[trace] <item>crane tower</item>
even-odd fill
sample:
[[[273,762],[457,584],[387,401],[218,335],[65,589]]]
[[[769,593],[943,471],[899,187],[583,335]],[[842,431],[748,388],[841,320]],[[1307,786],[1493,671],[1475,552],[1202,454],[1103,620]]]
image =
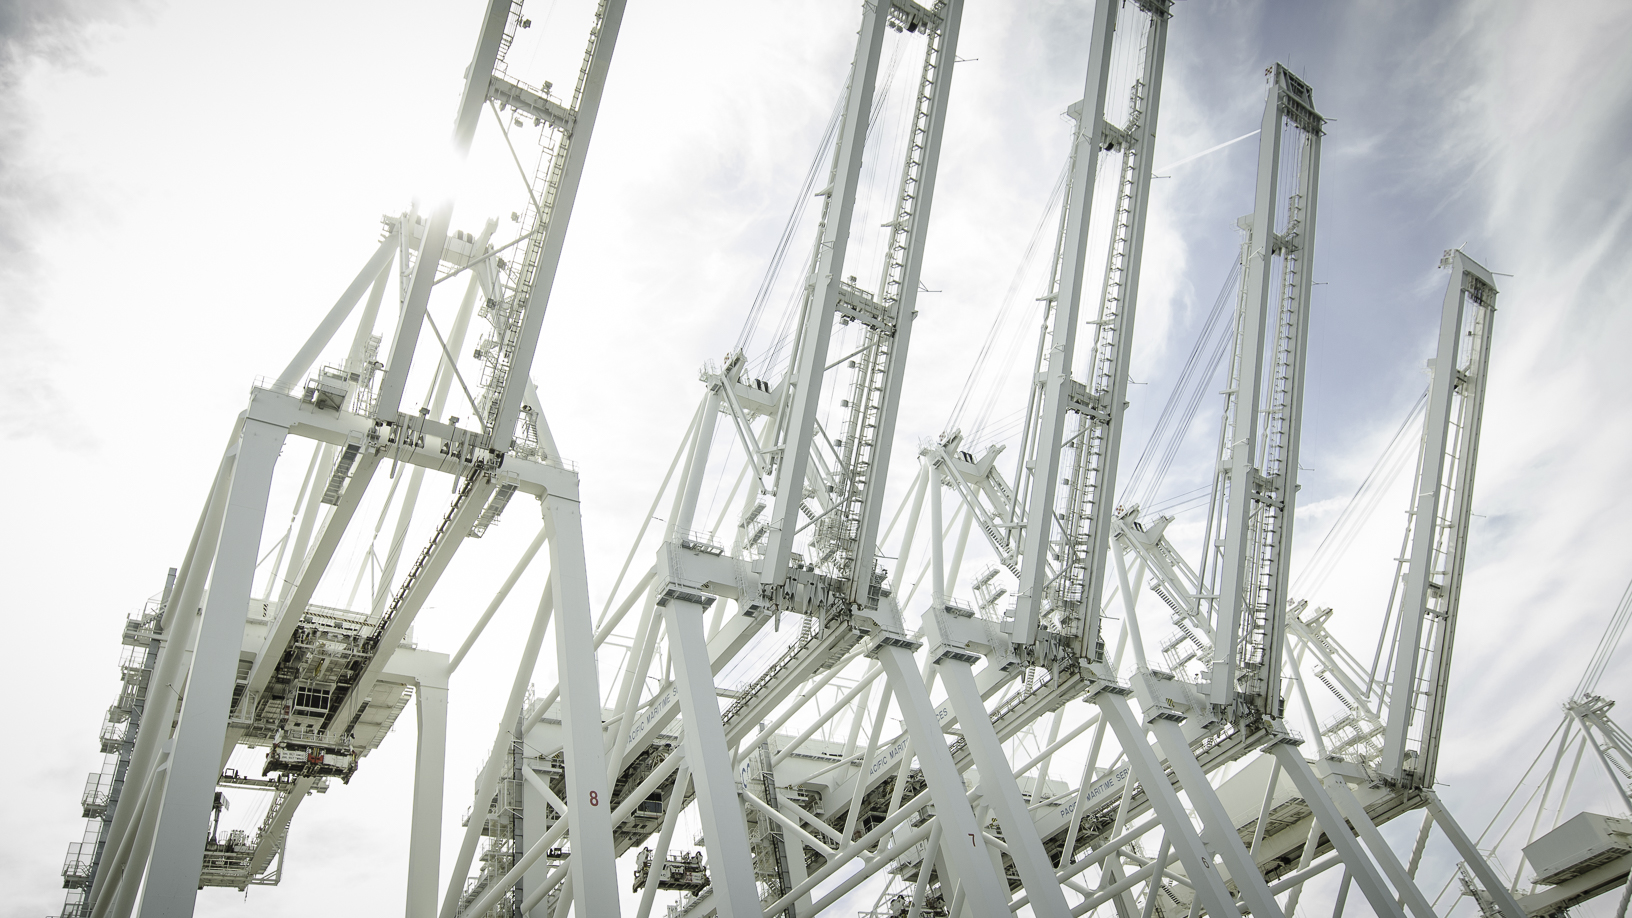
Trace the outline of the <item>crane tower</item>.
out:
[[[1354,885],[1378,915],[1436,918],[1416,876],[1430,827],[1437,824],[1465,860],[1465,886],[1489,914],[1527,914],[1433,792],[1463,575],[1496,293],[1492,273],[1453,249],[1409,525],[1384,629],[1394,650],[1369,670],[1327,627],[1333,612],[1292,598],[1291,563],[1324,120],[1308,83],[1279,63],[1267,70],[1253,213],[1243,218],[1224,395],[1201,553],[1187,557],[1167,535],[1173,519],[1118,502],[1119,471],[1169,30],[1176,10],[1169,0],[1094,1],[1082,99],[1071,105],[1064,188],[1017,442],[975,444],[956,428],[921,448],[901,505],[886,503],[964,12],[962,0],[864,0],[850,68],[806,191],[818,202],[782,337],[762,342],[763,289],[738,345],[700,370],[701,398],[599,613],[591,606],[577,471],[561,456],[530,375],[624,11],[624,0],[597,0],[571,93],[510,72],[529,20],[515,0],[489,0],[456,113],[453,146],[464,155],[488,115],[526,187],[514,237],[455,229],[451,199],[386,217],[376,250],[282,374],[255,387],[233,429],[190,545],[156,601],[123,627],[122,692],[101,732],[108,765],[90,777],[81,803],[90,828],[67,858],[65,916],[190,915],[199,887],[269,885],[281,879],[291,822],[309,794],[343,793],[412,702],[417,725],[406,913],[415,918],[622,914],[620,864],[631,870],[641,918],[668,892],[670,918],[834,915],[870,894],[876,916],[1084,915],[1290,918],[1311,879],[1340,867],[1336,914]],[[480,769],[445,887],[439,881],[450,680],[545,547],[549,571]],[[414,645],[411,631],[459,550],[516,514],[525,494],[541,509],[536,534],[458,649],[446,654]],[[229,795],[266,794],[267,816],[254,832],[219,829]],[[1418,808],[1428,813],[1411,856],[1394,853],[1376,826]],[[1624,765],[1625,736],[1584,698],[1572,716]],[[452,496],[431,525],[413,526],[423,489],[441,475]],[[540,654],[553,631],[556,677],[535,683]],[[273,506],[279,467],[296,482],[294,504]],[[380,306],[394,289],[399,318],[385,329]],[[904,89],[893,79],[899,60],[919,61]],[[336,565],[345,547],[364,560],[355,574]],[[965,577],[966,561],[984,554],[990,569]],[[1315,698],[1342,715],[1317,721]],[[532,170],[516,149],[537,141]]]

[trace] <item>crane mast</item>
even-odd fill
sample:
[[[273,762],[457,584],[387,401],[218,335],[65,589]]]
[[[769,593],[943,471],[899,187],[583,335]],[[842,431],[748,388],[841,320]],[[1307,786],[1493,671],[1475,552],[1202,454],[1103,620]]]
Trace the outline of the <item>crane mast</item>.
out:
[[[1290,543],[1296,492],[1321,139],[1324,120],[1314,109],[1309,85],[1277,63],[1270,73],[1272,91],[1262,120],[1256,203],[1243,247],[1245,268],[1221,434],[1215,483],[1201,570],[1215,635],[1207,692],[1212,705],[1231,708],[1239,699],[1247,709],[1278,717],[1282,709],[1280,678]],[[1283,196],[1282,174],[1292,169],[1291,186]]]
[[[352,778],[412,701],[419,719],[406,895],[409,918],[620,914],[616,861],[635,850],[639,918],[651,915],[658,889],[685,892],[670,917],[824,915],[887,870],[874,915],[1081,915],[1109,905],[1122,918],[1293,916],[1306,881],[1340,863],[1339,911],[1352,881],[1379,916],[1436,918],[1414,875],[1432,824],[1466,857],[1465,884],[1487,915],[1524,918],[1519,905],[1432,791],[1465,557],[1496,290],[1490,272],[1453,249],[1407,535],[1384,628],[1394,647],[1380,679],[1332,635],[1329,610],[1288,599],[1322,133],[1310,86],[1278,63],[1268,70],[1253,213],[1244,218],[1233,340],[1201,562],[1193,567],[1166,534],[1172,519],[1117,506],[1116,488],[1172,0],[1094,0],[1083,99],[1070,108],[1071,146],[1012,477],[997,469],[1000,443],[975,456],[955,429],[919,452],[919,474],[894,520],[883,508],[961,26],[962,0],[864,0],[849,77],[806,190],[827,178],[787,337],[752,364],[745,343],[701,371],[702,399],[598,617],[591,610],[576,472],[562,459],[529,378],[625,4],[598,0],[570,100],[509,74],[508,56],[527,20],[517,0],[489,0],[454,123],[455,149],[467,153],[484,107],[497,120],[528,194],[513,241],[453,230],[451,200],[386,218],[378,249],[274,384],[257,387],[229,442],[188,552],[155,605],[125,627],[124,690],[102,731],[109,764],[86,785],[86,839],[69,850],[70,918],[190,913],[197,888],[277,882],[290,823],[304,797]],[[449,680],[546,543],[550,569],[443,889],[441,817]],[[483,535],[519,494],[539,499],[543,525],[460,648],[450,656],[411,645],[409,631],[462,545]],[[1632,746],[1587,681],[1566,708],[1622,792]],[[277,459],[291,435],[314,443],[282,541],[261,546]],[[870,150],[903,50],[922,47],[898,162]],[[403,551],[426,472],[452,477],[452,498],[419,553]],[[218,837],[226,787],[269,794],[260,829]],[[968,539],[977,524],[998,563],[972,579],[979,611],[955,598]],[[1430,809],[1408,869],[1376,825],[1421,806]],[[345,606],[315,603],[336,558],[367,543]],[[450,325],[432,320],[432,288],[463,273],[467,291]],[[1147,607],[1179,629],[1149,657],[1138,610],[1148,582]],[[435,360],[422,408],[403,411],[413,358]],[[268,749],[260,779],[223,768],[238,746]],[[388,345],[373,331],[393,273],[401,307]],[[555,631],[556,680],[535,694],[532,680],[549,631]],[[356,332],[337,364],[317,362],[364,298]],[[1287,698],[1298,700],[1313,732],[1313,762],[1288,723]],[[670,852],[687,810],[700,821],[699,852]],[[1085,751],[1077,784],[1049,769],[1066,746]],[[1323,683],[1347,713],[1319,723],[1311,684]],[[516,133],[538,133],[539,159],[530,172],[514,150]],[[607,694],[598,670],[608,642],[623,653]],[[857,231],[873,206],[886,210],[881,242]],[[1106,601],[1119,596],[1121,633],[1108,649]],[[801,212],[796,210],[760,295],[770,290]],[[924,517],[930,558],[908,565]],[[383,501],[366,493],[384,465],[391,483]],[[738,476],[716,513],[702,497]],[[885,543],[906,519],[892,572]],[[462,393],[472,415],[439,420]],[[372,535],[355,518],[381,504]]]
[[[714,875],[712,900],[723,915],[760,914],[760,879],[785,900],[796,877],[773,844],[748,846],[732,751],[749,730],[819,669],[836,665],[861,640],[887,676],[947,830],[942,852],[955,869],[972,878],[970,899],[983,914],[1002,908],[990,860],[956,842],[979,831],[959,773],[942,740],[935,710],[912,656],[919,643],[909,637],[875,560],[882,495],[908,349],[962,6],[960,0],[942,0],[931,6],[899,0],[865,4],[828,185],[790,361],[773,406],[754,381],[742,378],[742,355],[734,353],[720,372],[704,372],[709,391],[693,429],[675,516],[659,558],[653,592],[673,653],[675,678],[637,728],[614,740],[615,767],[641,754],[676,711],[684,718],[684,758],[692,774]],[[888,30],[924,36],[924,56],[877,290],[867,291],[846,268],[884,37]],[[743,557],[728,557],[707,533],[691,532],[717,416],[728,413],[771,504],[766,521],[736,541]],[[714,675],[767,623],[788,613],[806,616],[803,636],[752,681],[724,714],[719,712]],[[860,324],[862,342],[847,358],[853,371],[840,436],[831,439],[818,422],[835,329]],[[639,661],[625,675],[621,709],[630,714],[638,705],[653,632],[647,616]],[[721,595],[735,601],[739,613],[707,635],[702,615]],[[756,437],[742,403],[745,396],[770,414]],[[741,525],[754,526],[764,503],[756,501]]]
[[[927,208],[936,163],[925,160],[933,146],[937,150],[946,90],[941,74],[952,63],[945,58],[945,30],[932,27],[924,33],[927,45],[895,204],[888,225],[889,235],[876,298],[851,284],[843,283],[834,307],[843,320],[862,324],[864,340],[855,357],[848,406],[841,435],[834,498],[838,508],[816,526],[817,558],[832,554],[836,569],[850,578],[850,600],[871,607],[877,600],[872,582],[885,470],[889,461],[922,263],[925,231],[919,211]]]
[[[1408,544],[1397,577],[1397,626],[1381,772],[1397,783],[1430,788],[1434,782],[1466,552],[1477,451],[1484,403],[1497,290],[1490,272],[1459,250],[1449,250],[1440,264],[1451,272],[1445,297],[1408,532]]]
[[[926,227],[950,77],[946,2],[931,9],[906,0],[867,16],[878,19],[877,40],[888,26],[924,34],[926,47],[900,180],[888,224],[889,236],[877,291],[867,291],[845,272],[867,129],[879,64],[877,43],[858,47],[828,187],[824,192],[820,231],[807,277],[799,333],[789,371],[787,412],[778,417],[777,438],[769,450],[774,462],[774,504],[765,536],[763,580],[771,588],[785,579],[802,519],[825,513],[814,525],[809,563],[845,582],[848,601],[876,608],[877,585],[873,580],[881,491],[890,453],[918,289]],[[816,420],[835,325],[861,324],[864,342],[852,355],[852,375],[841,434],[833,442],[837,460],[818,511],[806,512],[806,489],[819,435]]]
[[[1131,85],[1124,123],[1112,124],[1106,114],[1116,8],[1096,12],[1086,93],[1074,112],[1077,122],[1069,165],[1069,188],[1061,219],[1044,320],[1047,339],[1039,354],[1040,399],[1027,420],[1023,467],[1033,470],[1014,489],[1027,497],[1016,516],[1023,523],[1017,548],[1021,566],[1012,637],[1017,645],[1030,646],[1044,620],[1073,644],[1076,658],[1099,660],[1098,615],[1123,418],[1151,171],[1149,156],[1157,122],[1169,10],[1166,2],[1141,2],[1138,7],[1149,14],[1138,79]],[[1097,316],[1087,324],[1093,329],[1086,382],[1073,376],[1088,264],[1089,226],[1100,152],[1121,153]]]
[[[493,221],[477,234],[452,230],[453,200],[384,219],[385,231],[374,254],[275,382],[257,386],[230,440],[192,544],[159,611],[146,622],[158,643],[151,684],[187,687],[184,699],[170,688],[150,699],[131,742],[121,794],[99,848],[105,854],[81,904],[83,915],[190,914],[198,888],[276,882],[289,823],[303,799],[335,777],[348,782],[409,702],[416,701],[422,726],[409,858],[409,915],[432,915],[437,881],[449,657],[405,644],[408,630],[460,547],[485,532],[517,492],[540,499],[550,534],[552,588],[558,604],[557,651],[576,663],[567,681],[576,689],[568,719],[599,732],[598,683],[591,650],[576,473],[562,465],[534,403],[521,410],[544,313],[622,15],[623,0],[602,0],[570,104],[505,74],[506,53],[528,21],[512,0],[488,2],[453,124],[454,152],[466,155],[485,108],[540,130],[544,165],[528,182],[528,198],[538,203],[515,242],[492,245]],[[382,464],[393,478],[374,537],[394,504],[400,508],[392,548],[384,559],[366,551],[381,582],[364,609],[321,607],[312,602],[344,540],[364,538],[355,519]],[[604,812],[582,805],[571,814],[580,902],[596,910],[608,904],[611,834]],[[495,329],[474,424],[440,417],[454,383],[476,403],[457,366],[478,295]],[[282,540],[262,557],[259,549],[278,458],[291,437],[312,441],[313,456]],[[430,540],[397,578],[400,551],[426,471],[455,476],[454,498]],[[202,837],[219,788],[251,788],[271,794],[267,817],[254,836]],[[576,801],[605,794],[598,741],[574,749],[568,797]],[[433,287],[464,272],[469,289],[446,336],[429,314]],[[429,349],[434,363],[429,390],[417,414],[400,410],[416,357]],[[374,330],[394,258],[401,309],[388,348]],[[222,768],[239,745],[268,749],[262,779]],[[344,360],[311,371],[367,294]],[[526,254],[506,272],[495,268],[508,249],[522,242]],[[252,590],[264,561],[275,554],[263,599]],[[436,348],[421,347],[424,327],[430,326]]]

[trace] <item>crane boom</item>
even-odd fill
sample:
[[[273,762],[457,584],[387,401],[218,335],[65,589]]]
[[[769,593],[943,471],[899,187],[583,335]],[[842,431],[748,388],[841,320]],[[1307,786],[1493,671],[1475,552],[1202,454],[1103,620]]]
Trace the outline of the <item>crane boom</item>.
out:
[[[1157,124],[1170,4],[1149,0],[1138,5],[1149,14],[1149,32],[1122,125],[1107,120],[1111,48],[1117,24],[1116,7],[1097,13],[1084,97],[1073,110],[1077,120],[1069,170],[1069,185],[1044,319],[1049,340],[1039,354],[1042,397],[1027,425],[1032,473],[1027,487],[1020,541],[1021,568],[1012,638],[1019,646],[1031,646],[1044,619],[1074,643],[1077,658],[1098,659],[1098,620],[1123,419],[1151,175],[1150,156]],[[1088,263],[1089,226],[1100,152],[1121,152],[1109,242],[1089,358],[1088,380],[1073,376]]]
[[[1476,460],[1485,395],[1497,288],[1490,272],[1459,250],[1448,251],[1440,265],[1452,269],[1444,302],[1409,528],[1409,545],[1399,571],[1397,630],[1381,771],[1396,782],[1427,788],[1433,784],[1448,683],[1450,662],[1464,570]]]
[[[1215,706],[1230,707],[1240,698],[1252,709],[1277,717],[1283,707],[1279,679],[1285,623],[1287,569],[1295,502],[1321,139],[1324,120],[1314,109],[1309,85],[1278,63],[1270,70],[1271,87],[1262,122],[1256,203],[1245,243],[1243,282],[1211,511],[1203,558],[1203,582],[1211,589],[1202,599],[1211,605],[1215,636],[1207,694]],[[1296,170],[1292,187],[1284,197],[1280,179],[1287,164]],[[1296,146],[1287,154],[1288,128]]]

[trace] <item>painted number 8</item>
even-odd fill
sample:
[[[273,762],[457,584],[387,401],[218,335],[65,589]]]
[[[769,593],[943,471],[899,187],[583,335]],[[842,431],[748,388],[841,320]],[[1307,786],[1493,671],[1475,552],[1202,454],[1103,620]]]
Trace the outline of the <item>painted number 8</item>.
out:
[[[598,792],[592,790],[589,794],[589,802],[591,806],[598,806]]]

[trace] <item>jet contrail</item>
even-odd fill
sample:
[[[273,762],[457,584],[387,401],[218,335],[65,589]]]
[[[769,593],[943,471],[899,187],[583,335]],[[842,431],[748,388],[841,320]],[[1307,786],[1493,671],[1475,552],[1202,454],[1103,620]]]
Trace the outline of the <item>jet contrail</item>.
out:
[[[1178,166],[1183,165],[1236,143],[1261,133],[1259,129],[1219,144],[1158,169],[1156,172],[1161,173]]]

